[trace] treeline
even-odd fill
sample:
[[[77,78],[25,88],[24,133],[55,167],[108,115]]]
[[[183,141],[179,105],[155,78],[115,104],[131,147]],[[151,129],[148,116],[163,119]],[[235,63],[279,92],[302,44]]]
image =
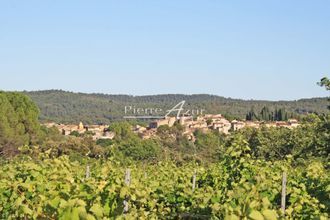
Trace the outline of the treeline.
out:
[[[250,110],[254,108],[254,112],[259,113],[265,107],[271,112],[275,112],[276,109],[285,109],[289,116],[298,117],[307,113],[316,113],[321,114],[327,112],[327,98],[323,98],[303,99],[295,101],[267,101],[245,100],[226,98],[218,96],[201,94],[199,95],[189,95],[171,94],[165,95],[143,96],[115,95],[74,93],[57,90],[49,90],[47,91],[25,92],[38,106],[41,112],[40,117],[41,121],[54,121],[60,123],[78,123],[80,120],[86,124],[106,124],[123,119],[125,106],[133,106],[143,108],[161,108],[165,110],[170,109],[183,100],[186,100],[185,109],[205,109],[205,113],[216,114],[220,113],[229,119],[245,119]]]
[[[248,112],[246,116],[246,120],[255,121],[255,120],[264,121],[286,121],[291,118],[299,118],[300,116],[291,112],[287,112],[284,108],[278,109],[276,107],[274,111],[269,110],[269,108],[267,107],[263,107],[260,112],[257,112],[253,109],[252,109]]]
[[[166,159],[170,159],[180,163],[193,160],[199,161],[200,163],[216,161],[225,150],[232,137],[244,135],[244,140],[249,143],[252,150],[252,155],[272,160],[280,159],[290,154],[296,157],[303,157],[315,156],[325,158],[329,157],[330,142],[329,135],[330,130],[329,119],[329,114],[321,115],[310,114],[302,120],[303,125],[294,130],[279,128],[244,129],[227,136],[215,131],[205,133],[198,130],[194,133],[195,141],[189,140],[184,134],[183,128],[179,123],[172,127],[162,126],[158,128],[156,139],[143,140],[132,131],[132,124],[125,122],[119,122],[111,123],[110,128],[116,135],[114,140],[105,140],[93,141],[91,135],[86,134],[78,137],[72,136],[66,137],[61,135],[56,128],[48,129],[39,125],[38,116],[38,108],[28,97],[20,93],[0,92],[0,154],[6,156],[18,154],[20,147],[38,146],[39,151],[51,151],[52,156],[71,155],[87,155],[91,157],[113,157],[124,160],[129,158],[133,161],[160,161]],[[289,115],[282,109],[273,112],[264,107],[259,114],[254,113],[251,119],[266,120],[284,120]]]

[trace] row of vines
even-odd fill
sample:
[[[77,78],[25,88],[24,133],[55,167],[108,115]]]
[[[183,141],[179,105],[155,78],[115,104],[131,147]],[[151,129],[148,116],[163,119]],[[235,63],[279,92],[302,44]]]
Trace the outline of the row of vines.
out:
[[[86,163],[73,161],[67,156],[62,156],[58,158],[50,158],[46,153],[40,154],[38,158],[25,157],[9,161],[1,160],[0,177],[0,219],[121,219],[236,219],[265,219],[269,220],[278,219],[328,219],[330,210],[330,174],[321,162],[311,161],[306,165],[292,166],[289,156],[284,162],[269,162],[250,158],[248,146],[242,144],[228,148],[227,155],[219,162],[205,167],[192,163],[178,166],[171,162],[160,162],[156,164],[144,166],[139,164],[128,166],[117,163],[113,160],[97,160]],[[285,214],[280,210],[282,171],[286,171],[288,176]],[[127,168],[131,170],[130,185],[125,184],[124,175]],[[124,201],[127,202],[128,212],[124,210]],[[89,172],[86,178],[86,168],[88,163]],[[194,181],[196,187],[191,187]],[[196,179],[192,180],[195,173]]]

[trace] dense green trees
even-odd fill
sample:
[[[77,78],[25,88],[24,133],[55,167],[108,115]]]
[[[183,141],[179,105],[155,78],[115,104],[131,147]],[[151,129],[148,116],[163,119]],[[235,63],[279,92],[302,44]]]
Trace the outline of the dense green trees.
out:
[[[205,164],[205,161],[209,162],[216,161],[222,148],[222,144],[223,144],[225,139],[225,135],[220,133],[218,131],[206,132],[205,132],[198,130],[194,133],[196,139],[195,144],[194,142],[196,152],[195,152],[197,157],[199,160],[204,162]]]
[[[160,157],[161,153],[161,147],[158,141],[153,139],[149,140],[143,140],[136,134],[132,130],[132,125],[127,122],[115,122],[110,125],[109,130],[115,133],[115,138],[112,140],[103,141],[103,140],[97,141],[101,146],[105,147],[110,151],[110,155],[114,155],[118,160],[124,160],[128,162],[129,159],[137,161],[144,160],[150,161],[152,160],[156,160]]]
[[[252,150],[251,154],[255,157],[270,160],[280,160],[285,159],[287,155],[291,155],[296,159],[302,159],[318,157],[318,158],[329,159],[330,145],[330,127],[329,123],[330,115],[319,115],[311,114],[303,119],[302,125],[294,129],[282,128],[273,128],[261,127],[260,129],[250,128],[239,130],[230,136],[242,135],[249,144]]]
[[[246,115],[246,120],[252,121],[256,120],[265,121],[285,121],[289,119],[290,118],[297,118],[301,117],[297,114],[287,112],[284,108],[277,109],[276,107],[274,111],[270,111],[268,107],[264,106],[261,110],[260,112],[256,112],[253,107]]]
[[[7,155],[11,155],[16,153],[19,146],[32,144],[37,142],[40,131],[40,126],[38,121],[38,117],[39,111],[35,104],[26,96],[19,93],[5,92],[0,92],[0,154]]]
[[[66,123],[76,123],[81,121],[87,124],[99,123],[108,124],[114,121],[123,119],[125,106],[134,106],[144,108],[161,108],[165,111],[185,99],[186,103],[184,109],[205,109],[204,113],[215,114],[221,113],[230,120],[235,119],[244,119],[249,110],[253,107],[256,113],[259,113],[263,107],[267,107],[270,112],[274,112],[276,107],[279,109],[285,108],[287,113],[304,114],[313,112],[322,113],[326,113],[327,109],[327,99],[323,98],[303,99],[295,101],[267,101],[245,100],[226,98],[220,96],[206,95],[182,95],[178,94],[168,95],[142,96],[114,95],[74,93],[56,90],[49,91],[29,92],[25,93],[32,98],[41,110],[40,118],[44,121],[50,120],[51,121]]]
[[[115,140],[119,142],[121,140],[129,139],[135,136],[137,136],[133,133],[132,129],[132,125],[129,123],[125,121],[121,122],[116,122],[112,123],[109,127],[109,130],[115,133]]]
[[[121,153],[126,157],[130,158],[137,161],[141,160],[152,161],[156,161],[159,159],[161,151],[161,147],[159,143],[155,140],[149,139],[151,140],[142,140],[138,138],[133,138],[126,141],[122,142],[118,145],[118,149],[120,153]]]
[[[55,156],[59,156],[65,154],[74,154],[87,155],[91,157],[97,157],[104,154],[103,149],[97,146],[91,138],[87,137],[78,138],[74,137],[63,137],[56,128],[47,128],[40,125],[38,118],[39,110],[29,97],[21,93],[11,92],[0,92],[0,156],[13,156],[19,153],[21,148],[24,152],[22,153],[33,153],[34,150],[41,151],[46,151],[50,150],[51,154]]]

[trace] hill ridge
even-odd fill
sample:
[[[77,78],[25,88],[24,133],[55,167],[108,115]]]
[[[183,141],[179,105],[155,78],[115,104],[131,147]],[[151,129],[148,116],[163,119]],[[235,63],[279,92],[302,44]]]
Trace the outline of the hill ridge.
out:
[[[138,96],[119,94],[88,93],[72,92],[61,90],[42,90],[38,91],[24,91],[38,106],[41,112],[40,119],[44,121],[52,121],[64,123],[82,121],[86,123],[108,123],[114,120],[120,120],[124,116],[124,106],[151,107],[168,108],[185,99],[187,108],[204,108],[207,113],[221,113],[231,118],[245,118],[245,116],[252,108],[258,112],[265,106],[271,110],[279,108],[283,108],[292,113],[297,114],[301,114],[310,112],[314,112],[322,114],[327,112],[327,98],[318,97],[314,98],[304,98],[297,100],[288,101],[254,100],[248,100],[231,98],[227,98],[222,96],[206,94],[170,94],[148,95]]]

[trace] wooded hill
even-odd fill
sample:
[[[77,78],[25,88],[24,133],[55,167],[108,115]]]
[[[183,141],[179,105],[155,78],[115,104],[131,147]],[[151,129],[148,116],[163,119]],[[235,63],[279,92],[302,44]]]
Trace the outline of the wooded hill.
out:
[[[125,106],[133,106],[141,108],[155,108],[170,109],[183,100],[186,100],[185,109],[205,109],[205,113],[213,114],[220,113],[231,119],[237,118],[240,119],[245,119],[247,115],[251,114],[251,110],[257,114],[259,114],[265,106],[271,112],[275,112],[282,108],[291,116],[297,117],[297,116],[312,112],[321,114],[327,112],[327,98],[319,98],[303,99],[292,101],[272,101],[246,100],[227,98],[215,95],[199,94],[193,95],[171,94],[144,96],[116,95],[100,94],[94,94],[76,93],[59,90],[47,90],[45,91],[23,92],[27,95],[30,96],[40,109],[41,113],[40,118],[43,121],[52,121],[66,123],[76,123],[80,121],[90,124],[95,123],[109,123],[115,120],[119,120],[123,119]]]

